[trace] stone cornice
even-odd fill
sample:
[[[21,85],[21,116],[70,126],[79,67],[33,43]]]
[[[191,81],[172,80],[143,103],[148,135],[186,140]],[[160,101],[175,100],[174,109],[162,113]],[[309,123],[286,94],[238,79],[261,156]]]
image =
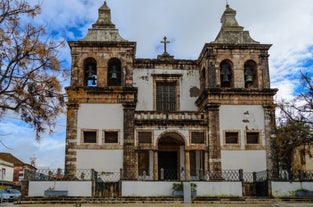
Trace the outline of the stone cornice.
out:
[[[71,49],[74,47],[131,47],[135,49],[136,47],[136,42],[132,42],[124,41],[126,42],[110,41],[106,42],[100,41],[68,41],[68,43]]]
[[[68,103],[119,103],[124,104],[129,103],[136,104],[137,100],[137,97],[138,89],[134,87],[124,87],[119,86],[115,87],[66,87],[66,90],[69,97]]]
[[[211,88],[203,91],[202,93],[196,101],[196,103],[198,107],[203,106],[208,103],[231,104],[254,105],[258,104],[262,105],[268,103],[272,103],[273,101],[273,97],[276,93],[279,90],[275,89],[255,89],[235,88]]]

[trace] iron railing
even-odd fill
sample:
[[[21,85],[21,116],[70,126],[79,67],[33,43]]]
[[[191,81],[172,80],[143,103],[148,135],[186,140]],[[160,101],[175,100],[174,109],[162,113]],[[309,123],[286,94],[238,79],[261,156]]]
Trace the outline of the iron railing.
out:
[[[251,183],[256,182],[262,182],[267,180],[284,181],[313,181],[313,171],[298,171],[290,173],[286,171],[281,171],[277,172],[271,171],[249,172],[245,172],[242,170],[232,170],[210,171],[205,171],[201,169],[194,171],[187,172],[184,170],[179,171],[174,169],[161,169],[157,172],[145,170],[131,170],[126,172],[121,169],[119,172],[96,171],[91,169],[78,169],[74,176],[66,176],[63,169],[38,169],[33,171],[24,171],[24,175],[23,180],[28,181],[54,181],[58,180],[63,181],[70,181],[74,180],[79,181],[94,181],[100,183],[111,183],[118,182],[121,180],[160,181],[183,181],[187,180],[194,181],[238,181]]]

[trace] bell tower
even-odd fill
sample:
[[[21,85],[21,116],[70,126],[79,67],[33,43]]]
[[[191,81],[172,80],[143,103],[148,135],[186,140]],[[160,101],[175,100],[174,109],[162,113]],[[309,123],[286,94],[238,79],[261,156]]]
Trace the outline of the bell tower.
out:
[[[124,143],[131,148],[127,150],[131,152],[132,141],[134,132],[133,117],[137,99],[137,89],[133,87],[133,64],[135,56],[136,43],[128,41],[122,38],[115,26],[111,21],[111,12],[105,1],[98,11],[98,19],[88,31],[87,35],[82,40],[68,42],[71,50],[72,62],[71,79],[70,86],[66,88],[68,96],[67,128],[66,141],[65,169],[68,176],[74,176],[77,168],[84,165],[83,161],[79,161],[78,157],[82,157],[85,152],[84,149],[90,149],[96,151],[96,149],[105,148],[105,140],[118,143],[110,146],[111,148],[122,151],[121,149]],[[116,121],[112,124],[108,113],[116,109]],[[102,115],[97,122],[92,118],[92,114]]]
[[[270,155],[270,134],[275,122],[268,117],[274,117],[273,97],[276,93],[277,89],[270,89],[270,83],[268,59],[269,56],[268,51],[272,45],[268,44],[262,44],[252,39],[248,31],[238,24],[236,17],[236,12],[227,4],[224,12],[221,18],[221,28],[215,40],[205,44],[198,60],[199,61],[201,89],[202,93],[196,102],[200,111],[206,111],[209,118],[208,122],[209,136],[209,160],[213,160],[209,164],[210,170],[221,170],[222,148],[230,150],[232,147],[228,147],[225,138],[228,129],[221,129],[227,125],[231,126],[235,125],[219,119],[228,115],[221,110],[236,111],[236,109],[242,109],[251,114],[254,109],[254,113],[260,109],[267,120],[264,121],[264,130],[267,155],[268,159],[266,164],[267,169],[271,169]],[[248,123],[243,123],[237,128],[241,127],[238,140],[238,149],[242,149],[247,148],[245,139],[249,132],[244,128],[249,129]],[[243,120],[238,120],[239,124]],[[264,133],[261,129],[260,134]],[[259,149],[264,147],[260,145]]]

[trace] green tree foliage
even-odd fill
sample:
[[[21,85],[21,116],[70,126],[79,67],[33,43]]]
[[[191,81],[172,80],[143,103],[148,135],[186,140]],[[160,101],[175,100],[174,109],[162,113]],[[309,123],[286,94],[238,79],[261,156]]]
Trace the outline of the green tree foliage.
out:
[[[34,25],[33,20],[41,11],[40,6],[36,5],[32,6],[24,0],[0,0],[0,65],[1,69],[0,74],[0,118],[10,111],[13,111],[19,114],[21,119],[32,126],[36,133],[36,139],[39,140],[41,135],[47,131],[52,132],[58,115],[64,111],[64,103],[60,78],[64,78],[66,74],[61,68],[58,59],[58,48],[64,43],[57,43],[53,41],[44,41],[45,29],[42,25]]]
[[[291,174],[296,169],[292,169],[293,167],[294,156],[295,148],[302,145],[309,145],[312,141],[312,137],[310,127],[302,122],[297,121],[289,120],[278,127],[277,131],[276,144],[278,157],[278,161],[280,168],[286,170]]]

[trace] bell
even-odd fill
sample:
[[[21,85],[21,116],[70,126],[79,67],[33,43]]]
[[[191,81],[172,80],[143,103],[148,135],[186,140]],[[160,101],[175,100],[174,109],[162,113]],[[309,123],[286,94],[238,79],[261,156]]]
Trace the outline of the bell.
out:
[[[228,75],[224,74],[222,77],[222,83],[228,83],[229,81]]]
[[[94,77],[92,80],[92,85],[96,85],[96,79]]]
[[[247,75],[245,81],[245,83],[252,83],[253,81],[253,76],[249,75]]]
[[[111,75],[111,79],[115,79],[116,81],[117,77],[117,74],[115,70],[114,70]]]

